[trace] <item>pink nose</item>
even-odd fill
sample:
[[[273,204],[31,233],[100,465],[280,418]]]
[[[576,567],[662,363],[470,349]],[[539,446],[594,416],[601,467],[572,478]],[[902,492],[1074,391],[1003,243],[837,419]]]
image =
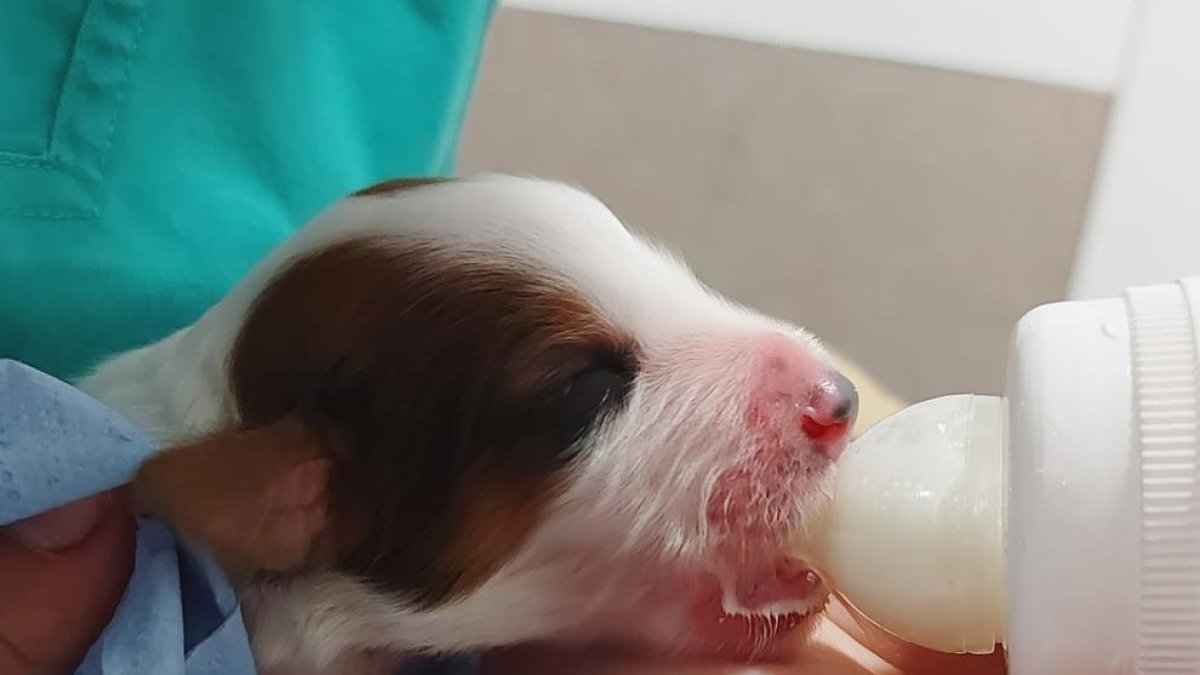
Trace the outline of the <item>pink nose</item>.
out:
[[[803,411],[801,419],[801,427],[804,434],[810,438],[817,450],[833,459],[837,459],[844,447],[843,442],[849,433],[857,414],[858,406],[858,393],[853,384],[840,373],[833,372],[818,381],[810,397],[809,404]]]
[[[806,447],[831,459],[838,459],[857,414],[858,394],[852,383],[842,375],[831,369],[802,346],[787,338],[772,336],[759,343],[762,367],[755,385],[748,416],[749,428],[765,433],[770,438],[795,438],[800,435],[807,439]]]
[[[748,395],[744,412],[744,432],[730,448],[740,460],[718,474],[705,505],[708,521],[722,530],[744,537],[765,537],[774,540],[793,523],[799,498],[814,489],[814,478],[824,474],[843,451],[858,408],[858,395],[853,385],[802,342],[784,334],[759,336],[747,347],[758,366],[749,372]]]

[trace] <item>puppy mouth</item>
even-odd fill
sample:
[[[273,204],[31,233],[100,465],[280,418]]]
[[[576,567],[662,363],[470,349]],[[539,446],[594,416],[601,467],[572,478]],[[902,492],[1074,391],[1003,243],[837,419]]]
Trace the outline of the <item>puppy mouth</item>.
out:
[[[822,590],[823,584],[818,574],[797,558],[789,555],[783,555],[772,565],[748,570],[744,569],[733,575],[720,579],[722,589],[721,602],[723,611],[730,615],[764,616],[768,617],[807,613],[812,607],[812,598]]]
[[[801,560],[791,555],[781,554],[760,564],[742,565],[727,573],[707,575],[700,583],[691,612],[692,634],[699,651],[721,658],[752,659],[770,654],[781,639],[796,632],[817,617],[829,598],[829,592],[819,575]]]
[[[795,546],[807,530],[803,514],[811,512],[825,496],[818,483],[829,467],[796,459],[798,453],[789,453],[786,461],[743,464],[720,474],[706,503],[706,517],[717,535],[702,567],[708,571],[698,589],[692,609],[692,636],[704,654],[723,658],[754,659],[771,654],[781,639],[800,630],[807,623],[814,623],[831,594],[817,571],[796,554]]]

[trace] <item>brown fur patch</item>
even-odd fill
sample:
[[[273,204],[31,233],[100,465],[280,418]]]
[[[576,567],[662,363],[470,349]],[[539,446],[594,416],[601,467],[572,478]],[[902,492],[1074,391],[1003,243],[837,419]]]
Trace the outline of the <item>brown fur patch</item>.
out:
[[[326,444],[307,424],[289,416],[260,429],[223,431],[160,453],[143,464],[132,482],[133,503],[140,512],[150,513],[169,522],[188,539],[205,545],[228,570],[240,576],[260,571],[288,571],[312,562],[312,554],[320,552],[315,544],[325,529],[325,498],[329,460],[326,455]]]
[[[412,178],[396,178],[385,180],[352,193],[351,197],[379,196],[391,194],[403,190],[426,185],[438,184],[452,181],[454,179],[441,177],[414,177]]]
[[[258,299],[235,346],[231,367],[232,385],[243,423],[251,427],[272,423],[303,407],[328,421],[348,450],[335,460],[330,479],[330,518],[342,541],[336,565],[383,586],[434,603],[476,587],[520,545],[541,519],[547,499],[563,476],[562,442],[538,415],[548,393],[560,388],[581,368],[624,352],[620,336],[600,320],[583,298],[513,264],[468,258],[417,241],[348,241],[298,261],[282,272]]]
[[[496,481],[484,476],[475,476],[464,483],[466,492],[465,498],[456,500],[454,505],[457,536],[453,537],[446,557],[458,562],[456,590],[468,590],[481,584],[507,560],[516,548],[528,535],[532,525],[539,521],[553,486],[544,482]]]

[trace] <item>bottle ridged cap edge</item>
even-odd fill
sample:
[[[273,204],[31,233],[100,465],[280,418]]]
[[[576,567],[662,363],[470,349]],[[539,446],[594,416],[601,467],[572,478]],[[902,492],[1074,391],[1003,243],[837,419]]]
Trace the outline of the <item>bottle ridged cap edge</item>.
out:
[[[1126,294],[1130,324],[1133,397],[1133,437],[1140,461],[1142,540],[1137,671],[1140,675],[1200,673],[1200,430],[1196,424],[1200,415],[1197,343],[1195,325],[1183,287],[1178,284],[1130,288]]]

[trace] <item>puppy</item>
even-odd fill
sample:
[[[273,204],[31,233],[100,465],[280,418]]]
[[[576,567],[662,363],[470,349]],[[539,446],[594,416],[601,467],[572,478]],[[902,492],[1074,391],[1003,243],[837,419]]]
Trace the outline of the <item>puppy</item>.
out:
[[[390,181],[343,199],[285,242],[196,323],[160,342],[103,363],[81,386],[171,447],[143,467],[133,487],[138,503],[214,553],[238,584],[257,661],[267,672],[332,673],[359,653],[457,652],[532,641],[604,641],[683,653],[746,657],[761,653],[824,605],[828,592],[788,545],[820,499],[856,413],[857,395],[807,332],[736,305],[705,288],[680,262],[631,233],[594,197],[565,185],[503,175],[468,179]]]

